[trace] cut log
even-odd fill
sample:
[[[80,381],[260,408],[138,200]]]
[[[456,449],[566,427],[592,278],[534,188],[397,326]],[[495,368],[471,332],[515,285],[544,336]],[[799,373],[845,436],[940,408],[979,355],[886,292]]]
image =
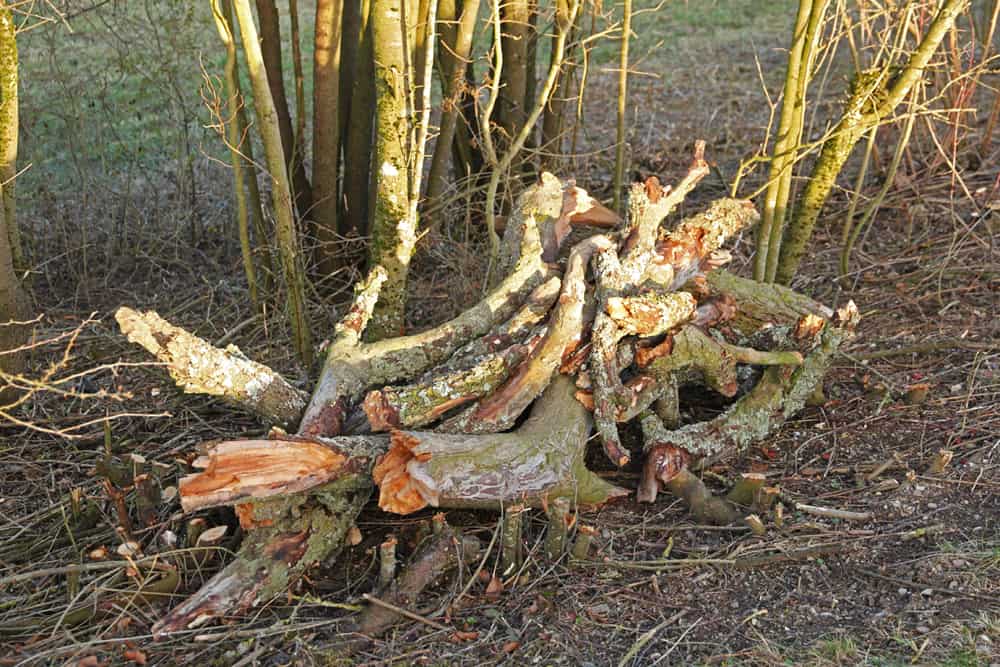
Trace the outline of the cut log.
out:
[[[254,413],[267,422],[292,427],[298,423],[306,404],[306,395],[270,368],[249,359],[233,344],[221,349],[194,335],[165,321],[154,311],[140,313],[127,307],[120,307],[115,315],[120,328],[130,341],[143,347],[165,366],[175,383],[187,393],[200,393],[219,397],[231,404]]]
[[[559,375],[535,404],[530,418],[515,432],[499,434],[465,435],[429,432],[393,431],[390,449],[374,468],[374,478],[380,489],[379,506],[386,511],[402,514],[410,513],[427,506],[494,509],[513,504],[536,506],[557,497],[567,497],[581,504],[599,504],[628,492],[605,481],[587,469],[584,462],[585,446],[592,423],[588,411],[573,398],[574,385],[571,379]]]
[[[613,241],[605,235],[597,235],[578,243],[570,253],[563,279],[561,293],[543,338],[533,353],[499,389],[457,417],[447,421],[441,429],[449,432],[474,433],[498,432],[510,428],[529,405],[541,394],[567,357],[580,345],[585,322],[584,316],[587,289],[585,271],[591,257],[597,250],[613,248]]]
[[[196,459],[192,464],[203,471],[181,478],[179,485],[182,508],[187,512],[220,505],[232,505],[252,499],[256,500],[302,492],[347,476],[369,473],[375,457],[386,450],[389,440],[383,436],[313,439],[299,438],[230,441],[214,444],[207,454]]]
[[[551,270],[542,258],[543,242],[539,219],[543,227],[553,225],[562,209],[563,195],[561,183],[550,175],[543,175],[542,182],[532,188],[521,198],[519,223],[507,229],[519,250],[511,272],[481,301],[450,321],[422,333],[370,343],[331,345],[323,368],[299,429],[303,435],[339,436],[348,407],[358,401],[367,389],[413,378],[447,359],[462,345],[485,334],[515,313],[536,287],[552,276]]]
[[[250,502],[254,528],[247,533],[235,558],[190,597],[172,610],[152,627],[153,638],[162,638],[172,633],[198,626],[211,619],[244,610],[270,600],[283,592],[311,566],[330,557],[342,547],[358,513],[368,499],[372,490],[371,479],[368,474],[352,474],[312,489],[309,495],[300,494]]]

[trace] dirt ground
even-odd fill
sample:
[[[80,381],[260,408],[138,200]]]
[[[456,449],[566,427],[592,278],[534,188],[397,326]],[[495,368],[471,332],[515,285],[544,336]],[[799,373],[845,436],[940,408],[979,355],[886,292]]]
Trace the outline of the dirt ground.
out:
[[[30,279],[41,320],[33,368],[81,392],[107,394],[87,401],[46,391],[15,414],[45,431],[6,421],[0,428],[0,664],[310,665],[314,664],[513,665],[854,665],[1000,665],[1000,218],[997,213],[998,147],[950,169],[935,162],[936,148],[927,137],[916,137],[909,167],[891,189],[866,242],[855,251],[848,281],[835,281],[846,194],[829,204],[795,288],[833,306],[854,300],[863,315],[856,340],[843,351],[825,381],[825,402],[806,409],[768,442],[709,471],[709,481],[762,471],[790,509],[796,501],[862,514],[850,521],[786,510],[780,527],[772,516],[762,537],[745,528],[692,525],[681,504],[664,495],[651,506],[626,498],[577,517],[596,530],[594,559],[586,563],[550,562],[541,551],[545,516],[528,513],[526,563],[499,591],[487,590],[494,559],[485,560],[483,573],[461,571],[419,602],[417,612],[453,629],[445,631],[409,621],[350,657],[343,654],[344,630],[378,575],[376,547],[391,531],[406,556],[431,513],[394,518],[369,505],[359,521],[363,541],[316,571],[286,596],[247,614],[154,643],[150,624],[219,568],[239,544],[235,520],[226,509],[203,512],[204,526],[228,526],[217,551],[199,559],[172,549],[171,536],[183,539],[193,525],[180,511],[175,486],[199,443],[261,434],[260,424],[203,396],[185,395],[118,334],[110,315],[120,304],[154,310],[217,344],[230,343],[297,380],[307,379],[288,353],[281,316],[253,317],[229,224],[228,178],[210,134],[188,124],[196,197],[182,187],[186,161],[165,149],[180,143],[177,135],[151,136],[139,110],[132,133],[166,156],[158,167],[148,155],[101,153],[92,145],[53,155],[45,127],[58,134],[77,128],[71,110],[45,111],[52,90],[34,91],[26,81],[27,149],[39,167],[22,212],[39,262]],[[643,38],[632,97],[630,138],[635,172],[669,181],[683,173],[694,137],[706,139],[720,175],[700,186],[693,205],[723,195],[740,159],[754,151],[769,117],[755,58],[772,88],[779,78],[789,20],[785,3],[733,2],[678,4],[642,19],[657,39]],[[441,225],[422,246],[410,316],[416,326],[441,319],[475,298],[482,256],[457,225]],[[611,145],[613,72],[595,68],[581,143],[595,147]],[[562,165],[595,194],[607,194],[612,153],[598,150]],[[34,36],[21,55],[28,71],[49,72],[49,86],[72,91],[81,78],[46,61],[47,42]],[[499,526],[495,513],[448,512],[448,521],[489,544]],[[312,314],[316,331],[329,331],[343,296],[316,298]],[[131,487],[135,474],[149,474],[160,497],[147,506]],[[638,468],[612,471],[596,455],[591,463],[619,485],[635,486]],[[746,276],[752,238],[736,241],[734,270]],[[834,73],[821,110],[835,107],[842,84]],[[107,114],[119,113],[126,97],[105,97]],[[942,471],[932,470],[942,448],[954,454]],[[125,530],[140,544],[141,554],[124,551]],[[179,565],[180,581],[170,581],[163,562]],[[971,119],[973,142],[987,114]]]

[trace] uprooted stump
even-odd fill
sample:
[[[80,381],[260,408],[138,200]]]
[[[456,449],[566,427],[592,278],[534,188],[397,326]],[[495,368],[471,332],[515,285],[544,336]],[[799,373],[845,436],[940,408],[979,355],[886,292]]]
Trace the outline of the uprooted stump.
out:
[[[265,602],[281,593],[313,564],[331,559],[344,545],[358,512],[376,490],[381,510],[404,514],[426,507],[501,509],[505,507],[600,504],[627,493],[585,467],[586,446],[594,429],[609,461],[620,467],[636,454],[621,437],[621,425],[632,421],[642,427],[644,464],[637,499],[651,503],[662,490],[682,498],[698,519],[726,524],[752,512],[766,512],[777,491],[746,475],[725,498],[712,495],[696,473],[697,466],[736,454],[771,434],[804,405],[858,319],[853,303],[835,312],[790,289],[743,280],[720,269],[729,259],[723,243],[756,222],[758,216],[750,202],[724,198],[666,230],[663,221],[708,172],[699,141],[691,170],[673,190],[652,178],[631,188],[628,218],[606,231],[614,216],[573,185],[546,174],[521,196],[505,227],[495,283],[485,298],[453,319],[421,333],[369,343],[363,336],[386,273],[378,266],[357,286],[354,304],[335,329],[322,370],[309,399],[269,368],[249,360],[234,347],[220,350],[152,314],[121,308],[116,316],[124,334],[157,357],[183,389],[216,395],[294,433],[274,429],[269,439],[224,442],[211,445],[178,487],[185,512],[227,504],[234,507],[246,537],[234,560],[154,627],[157,637]],[[693,397],[708,394],[727,407],[713,419],[693,423],[680,408]],[[582,237],[567,249],[565,239]]]

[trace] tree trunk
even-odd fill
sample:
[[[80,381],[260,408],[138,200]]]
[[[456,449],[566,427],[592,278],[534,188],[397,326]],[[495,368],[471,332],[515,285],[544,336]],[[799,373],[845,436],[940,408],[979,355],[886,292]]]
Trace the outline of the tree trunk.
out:
[[[23,370],[26,359],[24,354],[11,352],[26,343],[29,332],[28,327],[20,322],[27,316],[28,301],[18,278],[16,262],[23,262],[20,252],[13,192],[18,140],[18,56],[13,17],[9,7],[5,6],[0,11],[0,172],[3,209],[0,218],[0,348],[5,354],[0,355],[0,372],[16,374]],[[6,402],[15,398],[7,388],[10,384],[4,380],[4,389],[0,394],[0,401]]]
[[[295,136],[284,85],[282,58],[282,46],[279,14],[274,0],[255,0],[260,24],[260,41],[258,47],[261,51],[269,90],[280,134],[282,153],[291,181],[291,186],[296,209],[300,218],[306,218],[312,207],[311,190],[304,166],[303,156],[298,154],[295,143]]]
[[[340,146],[339,98],[340,88],[341,24],[344,4],[342,0],[317,0],[315,17],[313,112],[313,158],[312,181],[314,202],[312,217],[316,225],[316,258],[318,275],[327,276],[337,269],[336,237],[340,229],[338,219],[339,208],[338,185]]]
[[[231,6],[227,0],[212,0],[212,9],[218,32],[226,50],[226,60],[224,69],[227,119],[225,126],[225,139],[229,147],[233,176],[233,188],[236,207],[236,225],[239,237],[245,274],[247,280],[251,304],[256,311],[259,305],[257,281],[250,236],[248,208],[243,169],[243,160],[239,147],[242,142],[242,134],[239,119],[239,109],[242,102],[238,81],[236,48],[232,30]]]
[[[312,346],[305,301],[305,278],[302,263],[279,127],[278,119],[268,86],[266,73],[251,9],[248,0],[233,0],[246,55],[249,73],[254,91],[254,99],[257,123],[264,147],[269,171],[272,179],[272,194],[276,223],[278,249],[287,292],[287,308],[296,353],[304,364],[309,365],[312,357]]]
[[[465,85],[465,75],[471,52],[476,22],[481,0],[464,0],[461,4],[461,18],[455,14],[455,0],[441,0],[439,6],[441,42],[444,46],[439,51],[439,59],[441,63],[443,96],[440,127],[428,177],[425,210],[434,212],[441,204],[440,197],[444,190],[449,164],[452,160],[454,144],[462,100],[466,96]],[[458,20],[457,27],[448,23]]]
[[[344,212],[340,220],[340,234],[345,235],[352,233],[367,235],[370,229],[369,218],[370,205],[371,157],[372,135],[375,114],[373,113],[375,89],[371,29],[371,0],[359,0],[359,26],[356,41],[347,42],[349,35],[345,32],[343,54],[353,50],[356,63],[348,83],[351,93],[341,101],[350,103],[343,164],[351,166],[345,169],[343,188]]]
[[[527,82],[528,46],[530,36],[530,0],[509,0],[501,5],[502,27],[502,37],[500,46],[503,52],[503,66],[500,85],[501,89],[497,114],[497,121],[507,136],[501,145],[509,145],[525,124],[530,103],[526,98]]]
[[[413,110],[408,103],[409,93],[407,82],[412,80],[415,70],[410,56],[414,42],[415,3],[410,0],[372,0],[371,20],[373,58],[375,65],[375,128],[372,167],[374,198],[370,234],[369,265],[382,267],[388,273],[367,334],[374,340],[403,334],[406,293],[409,265],[417,238],[417,221],[411,214],[409,191],[410,169],[419,167],[410,164],[412,146],[407,146]]]

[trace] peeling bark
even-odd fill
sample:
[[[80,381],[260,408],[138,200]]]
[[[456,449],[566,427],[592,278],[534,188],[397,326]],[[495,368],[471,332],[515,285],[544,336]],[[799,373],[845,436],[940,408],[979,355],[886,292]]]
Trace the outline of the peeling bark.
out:
[[[558,497],[567,497],[581,504],[599,504],[628,492],[610,484],[588,470],[584,463],[585,445],[591,426],[589,414],[573,397],[573,384],[569,378],[557,377],[537,402],[532,415],[516,432],[502,434],[464,435],[428,432],[398,431],[393,433],[390,450],[375,467],[374,478],[380,489],[379,506],[385,511],[406,514],[426,506],[495,509],[514,503],[535,506]]]
[[[140,313],[123,306],[116,313],[116,320],[129,341],[140,345],[162,362],[174,381],[187,393],[200,393],[219,397],[230,403],[254,413],[266,421],[286,426],[295,426],[305,407],[305,394],[268,367],[246,358],[236,346],[230,345],[223,349],[216,348],[204,340],[168,323],[153,311]]]

